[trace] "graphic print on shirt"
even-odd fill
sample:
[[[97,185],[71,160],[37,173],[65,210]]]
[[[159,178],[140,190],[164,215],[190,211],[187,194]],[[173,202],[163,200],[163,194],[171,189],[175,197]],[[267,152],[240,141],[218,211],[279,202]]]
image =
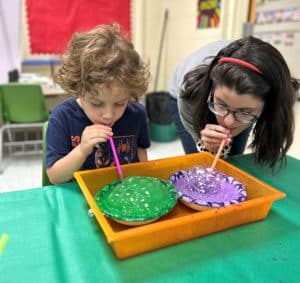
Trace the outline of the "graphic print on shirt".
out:
[[[96,149],[95,156],[95,162],[96,168],[100,168],[105,167],[112,165],[113,161],[113,160],[111,152],[108,147],[108,143],[100,143],[95,145]]]
[[[71,139],[72,148],[74,148],[78,145],[80,144],[80,139],[81,141],[80,136],[73,136],[72,134]]]
[[[134,145],[134,137],[133,135],[131,136],[127,136],[117,137],[116,140],[114,140],[116,147],[117,152],[120,160],[121,160],[122,164],[134,162],[135,157],[135,153],[136,149]]]
[[[130,163],[135,161],[135,155],[136,149],[134,145],[134,135],[130,136],[119,136],[113,137],[120,163],[123,164]],[[97,168],[99,168],[116,165],[115,164],[112,152],[108,142],[100,144],[96,144],[95,160],[95,164]]]

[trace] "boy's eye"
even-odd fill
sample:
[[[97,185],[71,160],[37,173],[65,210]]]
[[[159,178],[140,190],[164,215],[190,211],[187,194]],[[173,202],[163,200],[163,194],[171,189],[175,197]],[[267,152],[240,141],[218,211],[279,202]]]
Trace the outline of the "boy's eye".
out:
[[[99,107],[103,105],[103,103],[95,102],[91,102],[92,106]]]
[[[94,101],[89,101],[90,105],[94,107],[104,107],[105,105],[105,103],[104,102]],[[122,107],[126,106],[126,105],[128,101],[124,101],[126,102],[122,102],[114,103],[114,107]]]
[[[125,105],[127,103],[121,102],[123,103],[116,103],[116,106],[121,107]]]
[[[92,100],[88,101],[90,105],[95,107],[99,107],[104,105],[104,103],[100,101],[90,101]]]

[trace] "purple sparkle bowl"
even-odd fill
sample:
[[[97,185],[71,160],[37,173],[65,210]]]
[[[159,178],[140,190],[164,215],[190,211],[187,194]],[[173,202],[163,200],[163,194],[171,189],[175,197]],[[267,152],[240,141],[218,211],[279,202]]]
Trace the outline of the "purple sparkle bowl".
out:
[[[171,175],[169,179],[177,190],[180,201],[191,208],[198,210],[204,210],[212,208],[224,207],[244,201],[247,196],[247,192],[243,184],[242,184],[234,178],[216,170],[205,167],[196,166],[186,170],[180,170]]]

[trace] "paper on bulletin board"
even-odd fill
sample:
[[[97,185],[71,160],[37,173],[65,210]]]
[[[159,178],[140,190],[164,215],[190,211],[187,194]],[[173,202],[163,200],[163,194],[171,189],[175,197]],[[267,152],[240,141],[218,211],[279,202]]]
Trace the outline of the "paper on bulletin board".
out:
[[[300,0],[278,0],[276,1],[265,1],[256,6],[256,18],[253,29],[253,35],[271,44],[281,52],[287,63],[293,76],[299,78],[300,76],[299,62],[300,46]]]

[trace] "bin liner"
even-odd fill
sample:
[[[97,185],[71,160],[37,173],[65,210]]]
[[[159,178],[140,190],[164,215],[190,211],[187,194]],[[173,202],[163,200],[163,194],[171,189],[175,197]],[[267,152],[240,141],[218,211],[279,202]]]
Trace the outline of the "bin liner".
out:
[[[170,95],[168,92],[163,91],[159,92],[153,92],[146,95],[146,107],[149,120],[154,123],[164,125],[170,124],[174,121],[173,120],[171,113],[170,102]]]

